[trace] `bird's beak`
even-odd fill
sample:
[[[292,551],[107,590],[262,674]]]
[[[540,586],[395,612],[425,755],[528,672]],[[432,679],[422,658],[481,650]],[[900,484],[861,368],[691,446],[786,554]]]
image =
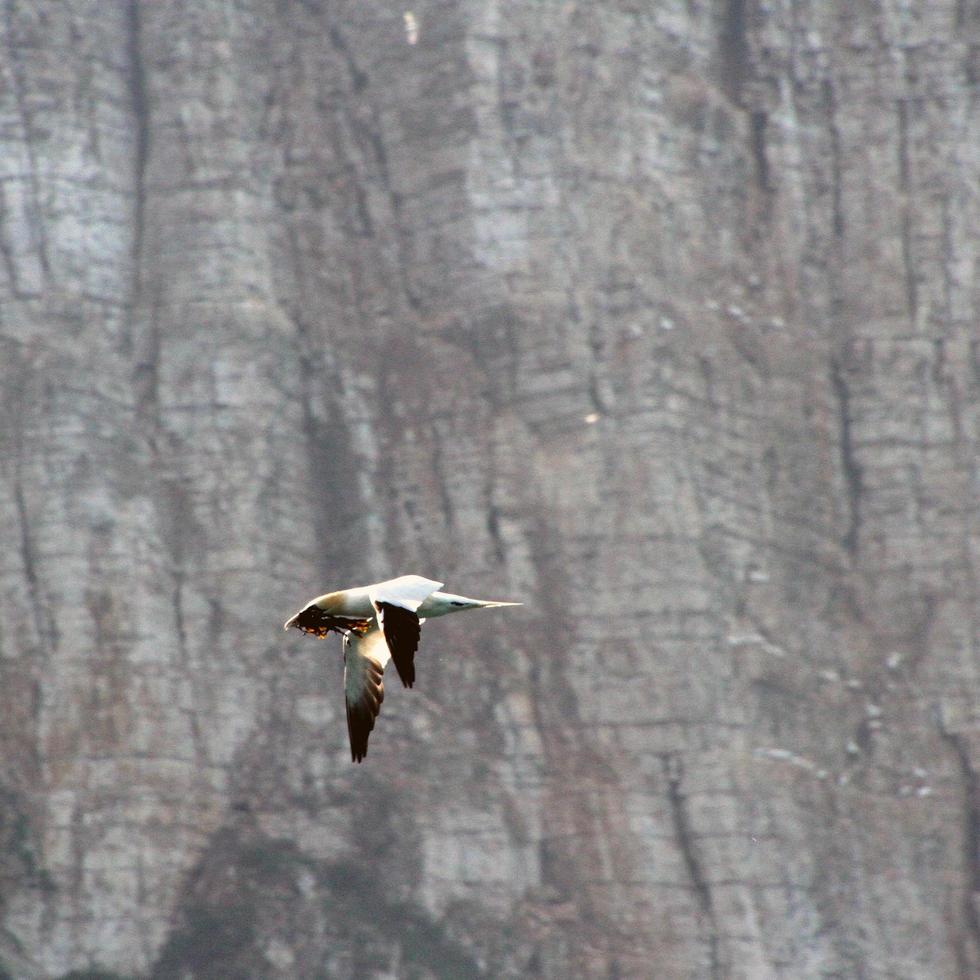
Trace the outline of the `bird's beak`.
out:
[[[284,631],[287,631],[296,624],[297,616],[294,616],[285,622],[283,627]]]

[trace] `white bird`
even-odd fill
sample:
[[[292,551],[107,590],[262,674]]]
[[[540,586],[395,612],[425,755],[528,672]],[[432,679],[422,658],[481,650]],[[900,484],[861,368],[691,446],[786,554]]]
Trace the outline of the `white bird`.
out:
[[[414,656],[419,643],[421,623],[426,619],[471,609],[516,606],[522,603],[477,600],[438,591],[444,584],[415,575],[408,575],[371,585],[332,592],[315,598],[284,624],[285,631],[293,627],[324,640],[332,630],[342,635],[345,667],[345,689],[348,729],[353,762],[360,762],[367,753],[367,743],[384,697],[383,672],[391,658],[405,687],[412,687],[415,679]]]

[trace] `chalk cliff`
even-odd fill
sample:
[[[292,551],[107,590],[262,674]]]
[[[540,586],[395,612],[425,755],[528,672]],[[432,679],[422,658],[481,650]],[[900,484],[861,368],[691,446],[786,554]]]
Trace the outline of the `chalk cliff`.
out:
[[[972,3],[420,0],[410,12],[376,0],[7,2],[0,16],[0,960],[9,976],[272,977],[967,978],[980,972],[980,791],[977,248],[980,223],[980,14]],[[339,644],[283,634],[279,624],[310,594],[411,571],[466,594],[527,600],[523,609],[427,625],[413,692],[391,682],[366,763],[352,767],[346,743]]]

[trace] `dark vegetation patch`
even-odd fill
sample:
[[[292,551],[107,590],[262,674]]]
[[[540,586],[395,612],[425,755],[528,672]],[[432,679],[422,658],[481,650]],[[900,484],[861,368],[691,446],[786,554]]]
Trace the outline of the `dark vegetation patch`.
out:
[[[451,980],[482,977],[486,975],[459,939],[412,902],[393,900],[372,871],[355,861],[328,863],[307,858],[292,842],[225,829],[218,833],[185,887],[176,927],[165,944],[151,976],[160,980],[191,975],[197,980],[241,980],[257,976],[266,965],[263,950],[274,936],[288,945],[296,957],[296,969],[312,967],[329,975],[329,960],[339,955],[358,977],[390,968],[392,951],[398,946],[401,975],[408,978],[436,977]],[[316,882],[316,888],[301,888],[298,881],[304,872]]]
[[[53,881],[43,865],[39,843],[36,838],[26,802],[21,795],[8,789],[0,788],[0,880],[6,884],[13,880],[25,881],[47,893],[54,889]]]
[[[357,907],[370,910],[368,918],[354,920],[354,943],[381,935],[391,940],[396,937],[401,947],[403,967],[408,978],[434,976],[448,980],[461,980],[486,976],[479,965],[464,947],[450,935],[444,925],[434,920],[412,903],[392,901],[386,897],[372,875],[351,864],[340,862],[322,868],[322,880],[330,892],[331,900],[326,903],[325,910],[328,915],[335,915],[337,904],[345,908]]]

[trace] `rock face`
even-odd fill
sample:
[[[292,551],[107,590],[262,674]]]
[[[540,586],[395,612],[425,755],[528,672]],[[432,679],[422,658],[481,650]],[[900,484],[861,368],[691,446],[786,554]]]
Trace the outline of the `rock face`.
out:
[[[7,0],[0,71],[0,960],[10,977],[51,978],[86,969],[143,977],[967,978],[980,971],[980,792],[977,244],[980,239],[979,14],[974,3],[422,0],[409,12],[377,0],[84,0],[72,4]],[[349,763],[338,644],[282,635],[278,624],[312,593],[412,571],[471,595],[527,599],[524,609],[451,617],[426,627],[414,692],[393,681],[364,766]]]

